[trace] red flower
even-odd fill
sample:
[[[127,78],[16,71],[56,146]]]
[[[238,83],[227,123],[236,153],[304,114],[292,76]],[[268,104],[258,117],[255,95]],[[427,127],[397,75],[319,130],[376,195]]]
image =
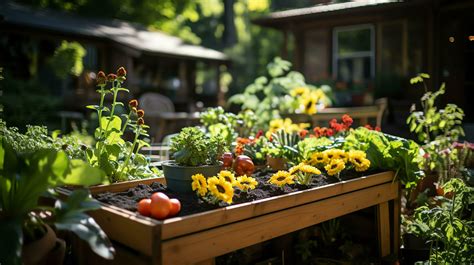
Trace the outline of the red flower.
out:
[[[364,127],[370,130],[373,130],[373,128],[370,124],[366,124],[365,126],[364,124]]]
[[[138,105],[138,101],[135,99],[129,101],[129,106],[132,108],[136,108]]]
[[[308,130],[302,129],[304,130],[300,130],[299,133],[300,138],[305,138],[308,133]]]
[[[347,127],[345,128],[349,128],[352,125],[353,121],[353,119],[348,115],[346,114],[342,116],[342,120],[344,124]]]
[[[137,111],[137,115],[140,119],[141,118],[144,116],[145,113],[144,110],[140,109],[138,110]]]
[[[107,79],[107,78],[104,72],[103,71],[99,71],[97,75],[97,83],[100,85],[104,85],[106,83]]]
[[[380,132],[381,130],[381,129],[378,125],[377,127],[376,125],[375,130]]]
[[[327,129],[326,134],[328,136],[333,136],[334,134],[334,130],[332,129]]]
[[[143,118],[139,118],[137,121],[137,124],[140,125],[140,126],[145,124],[144,119]]]
[[[255,137],[255,139],[259,139],[264,133],[263,130],[260,129],[257,133]]]
[[[120,67],[117,71],[117,75],[118,77],[122,77],[126,76],[127,72],[124,67]]]
[[[107,80],[110,82],[112,82],[116,80],[117,79],[117,75],[110,73],[109,75],[108,73]]]
[[[331,127],[332,127],[336,124],[338,124],[337,119],[333,119],[329,121],[330,128]]]

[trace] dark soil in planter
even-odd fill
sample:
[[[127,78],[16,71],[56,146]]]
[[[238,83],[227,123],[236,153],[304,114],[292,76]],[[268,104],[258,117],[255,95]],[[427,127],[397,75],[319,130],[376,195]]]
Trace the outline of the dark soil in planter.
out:
[[[98,201],[136,212],[137,202],[144,198],[149,198],[155,192],[162,192],[166,194],[171,198],[176,198],[181,202],[182,208],[178,216],[184,216],[192,214],[211,210],[227,206],[224,202],[217,205],[210,204],[200,198],[194,193],[180,193],[167,190],[165,185],[156,182],[149,185],[140,184],[123,192],[114,193],[108,192],[98,194],[94,196]],[[267,182],[274,172],[267,170],[266,171],[258,172],[253,175],[259,183],[257,188],[246,193],[236,188],[233,199],[233,205],[262,199],[306,189],[323,186],[339,181],[335,178],[322,175],[312,178],[312,182],[309,186],[297,185],[285,186],[283,190],[276,186]],[[341,180],[347,180],[370,174],[368,171],[364,174],[352,172],[350,174],[341,176]]]

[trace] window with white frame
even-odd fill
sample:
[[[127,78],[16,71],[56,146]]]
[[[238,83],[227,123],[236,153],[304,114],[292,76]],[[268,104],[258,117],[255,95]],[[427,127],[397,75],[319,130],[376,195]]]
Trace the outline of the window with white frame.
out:
[[[333,35],[333,72],[337,80],[352,83],[359,83],[370,80],[374,77],[375,71],[375,54],[374,33],[374,29],[373,25],[354,25],[356,26],[340,27],[334,28]]]

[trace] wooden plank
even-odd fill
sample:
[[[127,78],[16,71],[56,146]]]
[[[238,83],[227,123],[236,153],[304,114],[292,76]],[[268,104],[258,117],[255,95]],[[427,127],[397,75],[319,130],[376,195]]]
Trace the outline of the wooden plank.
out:
[[[154,250],[152,242],[158,239],[154,237],[155,233],[155,226],[157,226],[157,222],[149,218],[142,217],[130,212],[128,213],[118,208],[110,206],[104,206],[103,208],[96,211],[87,212],[100,226],[108,236],[108,237],[142,253],[148,256],[152,256]]]
[[[399,197],[393,200],[393,213],[392,211],[393,217],[393,233],[392,237],[393,237],[392,253],[398,256],[398,255],[400,247],[401,225],[400,227],[401,221],[401,196],[399,196]],[[399,194],[401,194],[401,187],[399,184]]]
[[[168,219],[163,222],[162,233],[162,239],[168,239],[195,232],[253,217],[284,209],[289,207],[293,207],[333,196],[380,184],[393,181],[394,173],[390,171],[371,175],[355,179],[336,183],[324,186],[283,195],[246,203],[236,205],[232,205],[227,207],[187,216]]]
[[[142,179],[116,183],[115,183],[108,185],[103,185],[93,186],[89,188],[91,192],[91,194],[96,194],[104,192],[120,192],[136,186],[140,184],[144,184],[149,185],[153,183],[153,182],[157,182],[165,184],[166,183],[164,178],[163,177],[160,177],[156,178]]]
[[[380,254],[381,257],[384,257],[390,254],[390,226],[389,207],[388,203],[389,202],[385,201],[377,205],[377,210],[378,232],[378,239]],[[398,192],[398,184],[397,186],[397,194]]]
[[[311,203],[287,209],[273,213],[234,223],[205,231],[169,240],[163,242],[162,246],[163,256],[162,264],[192,264],[261,242],[313,225],[365,208],[389,201],[398,197],[398,182],[394,183],[387,183],[342,195],[337,196]]]

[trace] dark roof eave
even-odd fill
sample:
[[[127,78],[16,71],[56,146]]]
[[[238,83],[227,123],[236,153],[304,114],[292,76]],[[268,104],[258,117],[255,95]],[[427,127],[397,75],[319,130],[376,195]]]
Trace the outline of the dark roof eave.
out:
[[[321,20],[350,13],[351,16],[374,12],[387,11],[396,8],[411,6],[419,4],[421,2],[427,2],[423,0],[418,1],[414,0],[415,1],[386,3],[378,5],[361,6],[350,8],[331,11],[325,12],[319,12],[303,14],[288,16],[277,17],[273,17],[270,15],[254,19],[251,22],[257,25],[273,28],[280,29],[284,25],[293,22],[312,19],[315,20]]]

